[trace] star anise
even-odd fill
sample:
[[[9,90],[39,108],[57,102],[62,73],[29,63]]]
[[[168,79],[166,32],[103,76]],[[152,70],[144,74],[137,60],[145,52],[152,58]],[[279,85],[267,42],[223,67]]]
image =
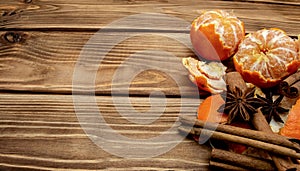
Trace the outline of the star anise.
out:
[[[265,98],[258,95],[257,96],[258,98],[261,102],[261,111],[265,116],[268,123],[270,123],[271,119],[273,118],[276,122],[280,122],[284,123],[280,116],[280,113],[284,113],[289,111],[289,110],[282,107],[280,107],[280,103],[282,100],[284,96],[285,95],[280,95],[274,102],[273,97],[273,92],[271,91],[266,91],[265,93],[266,97]]]
[[[244,121],[249,121],[252,117],[252,116],[257,110],[260,104],[258,100],[254,97],[255,89],[256,88],[247,89],[246,91],[242,91],[240,88],[236,87],[232,90],[227,86],[227,92],[223,93],[222,96],[225,101],[225,104],[221,106],[218,110],[219,112],[223,112],[228,114],[228,121],[227,121],[229,124],[236,120],[241,119]]]

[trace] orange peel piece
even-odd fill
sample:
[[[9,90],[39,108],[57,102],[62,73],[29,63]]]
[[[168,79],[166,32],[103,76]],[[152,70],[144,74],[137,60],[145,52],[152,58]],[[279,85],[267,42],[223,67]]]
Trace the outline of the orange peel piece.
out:
[[[199,61],[193,58],[189,57],[187,58],[183,58],[182,61],[183,65],[186,67],[190,74],[189,75],[190,80],[195,84],[202,90],[215,94],[220,93],[226,90],[226,84],[224,79],[222,78],[225,76],[226,72],[225,72],[227,68],[221,63],[219,62],[213,62],[207,63],[203,61]]]
[[[298,99],[296,103],[292,108],[289,113],[287,119],[283,128],[281,128],[279,134],[292,138],[295,138],[300,140],[300,99]]]
[[[197,115],[197,119],[200,120],[208,122],[219,123],[226,123],[228,119],[228,115],[218,112],[218,109],[221,108],[219,107],[225,103],[225,102],[219,93],[208,97],[199,105]]]

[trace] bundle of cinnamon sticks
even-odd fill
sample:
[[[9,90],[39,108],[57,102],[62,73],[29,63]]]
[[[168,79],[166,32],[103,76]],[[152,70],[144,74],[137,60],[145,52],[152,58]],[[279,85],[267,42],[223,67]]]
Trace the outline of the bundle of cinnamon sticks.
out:
[[[281,158],[296,159],[300,159],[300,145],[290,141],[286,137],[276,134],[271,134],[266,132],[224,125],[218,124],[220,125],[213,124],[198,120],[194,118],[185,116],[180,116],[180,120],[182,124],[179,128],[179,131],[193,135],[199,136],[200,134],[209,136],[213,139],[236,143],[245,145],[261,150],[268,152],[271,155]],[[260,158],[252,157],[223,150],[217,149],[213,149],[212,152],[210,164],[211,166],[220,167],[224,169],[231,170],[279,170],[276,165],[273,160],[269,160],[264,158]],[[296,163],[289,163],[288,166],[283,166],[280,170],[297,169],[299,170],[300,168]],[[189,129],[191,125],[193,125],[192,129]]]

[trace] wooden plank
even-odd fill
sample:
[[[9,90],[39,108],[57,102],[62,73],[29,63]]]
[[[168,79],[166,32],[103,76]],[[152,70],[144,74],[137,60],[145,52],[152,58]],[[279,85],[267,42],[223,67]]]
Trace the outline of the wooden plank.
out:
[[[244,22],[248,33],[263,28],[275,27],[283,29],[289,34],[294,36],[299,34],[300,18],[300,6],[298,1],[261,1],[261,0],[245,2],[246,1],[206,1],[202,0],[184,1],[177,0],[171,1],[165,1],[157,0],[145,1],[133,0],[123,1],[119,0],[115,1],[109,0],[101,1],[93,0],[91,1],[81,0],[74,2],[70,0],[68,1],[44,0],[38,1],[32,0],[31,3],[22,3],[18,0],[8,1],[0,1],[0,8],[2,12],[1,23],[0,28],[5,29],[86,29],[97,30],[118,19],[134,14],[142,13],[146,12],[166,14],[180,18],[190,22],[199,15],[199,11],[206,9],[222,9],[234,12]],[[177,24],[166,26],[166,29],[176,30]]]
[[[239,0],[242,1],[250,2],[259,3],[273,4],[277,4],[292,5],[300,5],[300,4],[299,0]]]
[[[115,156],[105,151],[92,142],[84,132],[77,119],[74,109],[72,98],[70,95],[49,95],[5,94],[1,93],[0,98],[0,169],[49,170],[58,169],[81,170],[97,170],[101,169],[106,170],[159,170],[163,169],[174,170],[206,170],[207,168],[210,151],[207,146],[200,146],[196,143],[190,140],[185,139],[173,149],[156,157],[147,159],[143,158],[138,159],[124,158]],[[189,104],[183,103],[177,98],[168,98],[165,110],[161,116],[154,122],[148,125],[144,125],[130,122],[119,115],[114,106],[123,106],[122,110],[129,112],[128,104],[119,103],[113,103],[111,97],[107,96],[97,96],[96,99],[100,111],[109,126],[122,135],[135,139],[157,136],[173,125],[181,109],[188,115],[194,115],[199,102],[197,99],[191,99]],[[134,108],[138,111],[144,111],[148,110],[150,106],[148,98],[138,98],[132,97],[130,99]],[[81,103],[82,107],[91,104]],[[122,100],[126,97],[118,97]],[[151,114],[157,114],[156,112],[152,112]],[[88,126],[92,129],[92,125]]]
[[[84,60],[85,66],[78,69],[78,71],[84,73],[83,78],[97,73],[95,84],[95,89],[96,94],[111,94],[112,91],[118,94],[127,94],[143,96],[159,90],[170,96],[194,96],[199,94],[197,88],[188,78],[188,73],[181,63],[183,57],[195,56],[191,49],[175,39],[164,37],[170,33],[161,33],[158,36],[157,32],[136,32],[139,34],[119,43],[113,43],[116,35],[125,35],[125,32],[111,32],[106,38],[94,43],[87,49],[92,55],[91,59]],[[87,42],[95,34],[91,32],[46,32],[26,31],[2,32],[0,34],[0,68],[0,90],[40,92],[70,94],[72,93],[72,88],[78,89],[84,92],[91,90],[94,87],[86,84],[78,85],[72,85],[74,69],[81,52]],[[20,42],[10,43],[5,38],[9,32],[20,36]],[[99,61],[100,55],[98,55],[110,46],[114,47],[106,55],[102,61]],[[117,71],[125,74],[121,79],[116,76]],[[189,39],[188,33],[178,33],[178,35],[183,36]],[[163,53],[169,53],[174,56],[169,56]],[[136,74],[132,81],[128,80]],[[118,78],[116,82],[112,80]],[[205,94],[201,91],[200,95]]]
[[[134,36],[114,46],[114,39],[116,35],[123,35],[127,33],[112,32],[107,38],[91,44],[86,50],[93,55],[88,59],[83,59],[85,66],[77,69],[84,74],[84,78],[97,72],[97,77],[95,83],[96,94],[110,94],[112,89],[116,92],[122,94],[128,94],[128,89],[131,95],[148,95],[153,91],[162,90],[166,95],[185,96],[194,95],[198,91],[188,78],[188,73],[181,63],[181,58],[195,55],[188,47],[174,39],[160,35],[145,33],[140,33],[141,35]],[[20,42],[13,43],[9,43],[5,38],[9,32],[0,32],[1,37],[0,56],[0,90],[6,90],[29,91],[39,92],[72,93],[72,83],[74,67],[86,42],[93,36],[93,33],[87,32],[33,32],[12,32],[22,37]],[[100,52],[105,50],[109,45],[114,48],[104,57],[103,61],[99,61]],[[86,84],[79,85],[77,83],[74,87],[83,91],[87,91],[93,87]],[[119,74],[125,72],[124,78],[119,78],[115,74],[117,70]],[[188,33],[177,33],[181,36],[185,36],[189,39]],[[129,77],[133,77],[132,82],[128,81]],[[174,56],[168,56],[163,53],[169,53]],[[112,82],[113,78],[118,81]],[[133,74],[137,74],[135,78]]]

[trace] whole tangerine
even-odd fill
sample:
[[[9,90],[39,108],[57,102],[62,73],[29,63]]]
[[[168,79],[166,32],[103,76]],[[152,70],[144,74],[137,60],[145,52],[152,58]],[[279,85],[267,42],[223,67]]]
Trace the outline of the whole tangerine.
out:
[[[244,37],[245,33],[244,23],[235,16],[234,14],[226,12],[222,10],[213,10],[209,11],[203,11],[201,15],[193,21],[190,32],[190,36],[192,44],[196,53],[202,57],[209,60],[220,61],[226,60],[234,54],[237,50],[238,46]]]

